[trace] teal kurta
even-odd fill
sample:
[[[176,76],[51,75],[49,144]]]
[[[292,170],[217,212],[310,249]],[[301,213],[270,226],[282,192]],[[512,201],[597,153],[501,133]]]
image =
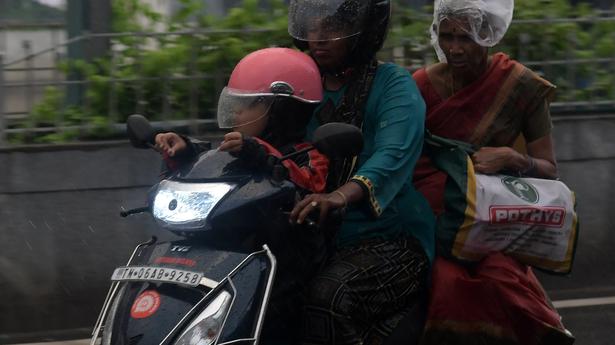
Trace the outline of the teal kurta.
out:
[[[433,259],[435,237],[434,230],[435,218],[426,200],[411,184],[414,167],[422,151],[425,116],[425,104],[412,77],[406,70],[394,64],[379,64],[368,98],[362,130],[364,142],[364,148],[358,158],[357,170],[352,180],[364,186],[369,195],[364,202],[349,206],[343,223],[337,237],[337,241],[340,246],[351,245],[364,239],[375,238],[389,239],[409,234],[418,239],[423,246],[428,257]],[[341,100],[345,91],[344,87],[336,91],[325,90],[323,105],[330,99],[337,105]],[[319,124],[317,118],[313,117],[308,128],[308,137]]]

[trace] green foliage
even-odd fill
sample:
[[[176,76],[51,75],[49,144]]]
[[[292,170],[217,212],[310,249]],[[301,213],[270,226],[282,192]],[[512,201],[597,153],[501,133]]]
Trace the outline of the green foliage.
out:
[[[124,121],[127,115],[138,112],[155,121],[192,118],[213,119],[218,94],[226,83],[226,79],[233,66],[249,52],[269,46],[293,46],[287,31],[287,7],[283,0],[245,0],[224,17],[212,16],[205,12],[203,0],[180,0],[181,8],[170,17],[164,17],[139,0],[113,0],[113,29],[117,32],[171,32],[197,30],[195,34],[157,35],[124,35],[111,39],[112,52],[93,61],[65,61],[59,68],[68,76],[81,76],[81,103],[69,104],[65,88],[48,88],[41,102],[36,105],[27,121],[19,125],[26,128],[62,125],[70,128],[41,135],[28,134],[11,137],[12,142],[54,142],[104,138],[114,135],[111,124]],[[493,50],[501,50],[524,62],[538,62],[529,66],[559,86],[558,101],[614,98],[615,74],[608,63],[547,65],[541,62],[547,60],[610,58],[615,55],[615,21],[587,21],[580,23],[571,21],[543,22],[553,18],[591,18],[597,14],[587,5],[572,6],[567,0],[516,0],[515,22],[501,44]],[[397,62],[412,70],[436,61],[428,30],[432,20],[432,8],[413,10],[396,1],[391,29],[380,58]],[[83,130],[73,130],[70,126],[82,126]],[[527,22],[532,19],[544,21],[540,23]]]
[[[124,121],[127,116],[138,111],[152,120],[170,120],[191,118],[213,118],[218,94],[225,85],[228,75],[235,64],[249,52],[269,46],[291,46],[292,42],[286,31],[287,10],[283,0],[266,0],[266,6],[259,6],[258,0],[244,0],[240,7],[234,8],[224,17],[211,16],[203,11],[203,0],[180,0],[182,7],[169,18],[164,18],[139,0],[113,0],[113,29],[117,32],[151,33],[158,32],[198,31],[194,34],[162,35],[125,35],[112,39],[113,51],[107,56],[91,61],[65,61],[58,67],[67,75],[79,76],[83,83],[80,91],[83,96],[80,104],[68,105],[65,89],[48,87],[42,100],[34,108],[28,121],[21,124],[22,127],[82,126],[87,129],[79,131],[67,130],[37,135],[31,133],[10,137],[11,142],[60,142],[78,139],[85,140],[102,138],[114,135],[111,128],[112,123]],[[198,114],[191,114],[192,109],[198,109]]]
[[[601,99],[614,99],[615,75],[611,62],[585,62],[590,59],[603,58],[611,59],[615,54],[615,21],[596,21],[597,11],[587,4],[571,5],[569,0],[515,0],[514,21],[499,46],[493,47],[491,51],[504,51],[513,58],[519,60],[558,86],[556,101],[583,101]],[[405,8],[397,3],[394,9],[394,21],[382,57],[397,62],[396,55],[403,55],[401,61],[409,69],[413,70],[437,60],[430,43],[429,28],[431,24],[433,8],[428,7],[419,12]],[[557,64],[546,64],[550,60],[559,60],[564,62]],[[582,59],[576,64],[564,61]],[[391,51],[394,46],[398,51]],[[560,20],[566,17],[570,20]]]
[[[515,5],[518,9],[515,15],[515,19],[536,19],[549,20],[555,18],[570,18],[570,21],[560,21],[542,24],[521,21],[512,25],[501,45],[500,49],[521,60],[537,62],[529,66],[558,86],[556,101],[586,101],[598,99],[613,99],[612,87],[615,83],[615,76],[610,63],[588,61],[597,58],[612,58],[615,54],[615,21],[595,21],[599,14],[587,4],[572,5],[566,0],[517,0]],[[565,63],[554,65],[544,64],[544,60],[579,60],[579,63]],[[579,19],[583,21],[575,21],[571,19]]]

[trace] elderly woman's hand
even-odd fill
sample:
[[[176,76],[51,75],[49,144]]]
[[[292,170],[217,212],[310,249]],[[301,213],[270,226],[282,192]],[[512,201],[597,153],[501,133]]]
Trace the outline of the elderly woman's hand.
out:
[[[293,223],[302,224],[308,215],[313,212],[316,212],[320,215],[318,220],[319,224],[323,223],[328,213],[332,210],[345,207],[346,205],[346,198],[339,192],[332,192],[334,193],[322,194],[309,194],[304,199],[297,203],[291,212],[290,217],[290,221]]]
[[[504,169],[511,168],[511,164],[515,155],[521,155],[509,147],[483,147],[472,155],[472,160],[474,164],[474,168],[476,172],[487,174],[494,174]]]

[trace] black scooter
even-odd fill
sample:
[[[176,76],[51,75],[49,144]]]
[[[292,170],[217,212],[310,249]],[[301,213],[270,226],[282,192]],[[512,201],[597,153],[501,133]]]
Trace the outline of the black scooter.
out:
[[[286,179],[286,171],[280,162],[293,157],[272,158],[266,171],[254,172],[228,153],[211,150],[204,153],[195,161],[150,189],[148,206],[124,212],[123,216],[145,212],[151,213],[159,226],[180,236],[181,240],[162,242],[154,238],[136,247],[126,266],[118,267],[111,276],[112,284],[93,332],[91,344],[95,344],[101,336],[103,345],[165,345],[256,344],[260,342],[271,343],[265,333],[275,334],[279,342],[281,332],[294,333],[290,325],[292,312],[280,317],[286,304],[294,302],[293,291],[302,287],[313,270],[324,260],[328,238],[313,221],[304,222],[304,226],[290,225],[287,216],[301,195],[297,187]],[[305,150],[317,149],[330,157],[350,157],[358,154],[362,147],[362,137],[358,128],[345,124],[333,123],[322,126],[314,133],[314,146]],[[139,115],[133,115],[127,120],[128,134],[134,146],[142,148],[153,147],[154,132],[147,120]],[[267,323],[272,332],[262,332],[265,316],[274,304],[278,310],[278,319]]]

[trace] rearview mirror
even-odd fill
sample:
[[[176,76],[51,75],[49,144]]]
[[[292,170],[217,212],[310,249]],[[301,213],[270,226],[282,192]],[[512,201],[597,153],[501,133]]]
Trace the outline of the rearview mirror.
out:
[[[313,145],[322,153],[333,158],[342,158],[355,156],[359,154],[363,147],[363,138],[360,129],[355,126],[346,123],[332,122],[321,126],[316,129],[313,136]]]
[[[137,148],[149,148],[154,145],[155,137],[155,132],[148,120],[144,116],[137,114],[133,114],[128,117],[126,122],[127,128],[127,134],[132,145]]]

